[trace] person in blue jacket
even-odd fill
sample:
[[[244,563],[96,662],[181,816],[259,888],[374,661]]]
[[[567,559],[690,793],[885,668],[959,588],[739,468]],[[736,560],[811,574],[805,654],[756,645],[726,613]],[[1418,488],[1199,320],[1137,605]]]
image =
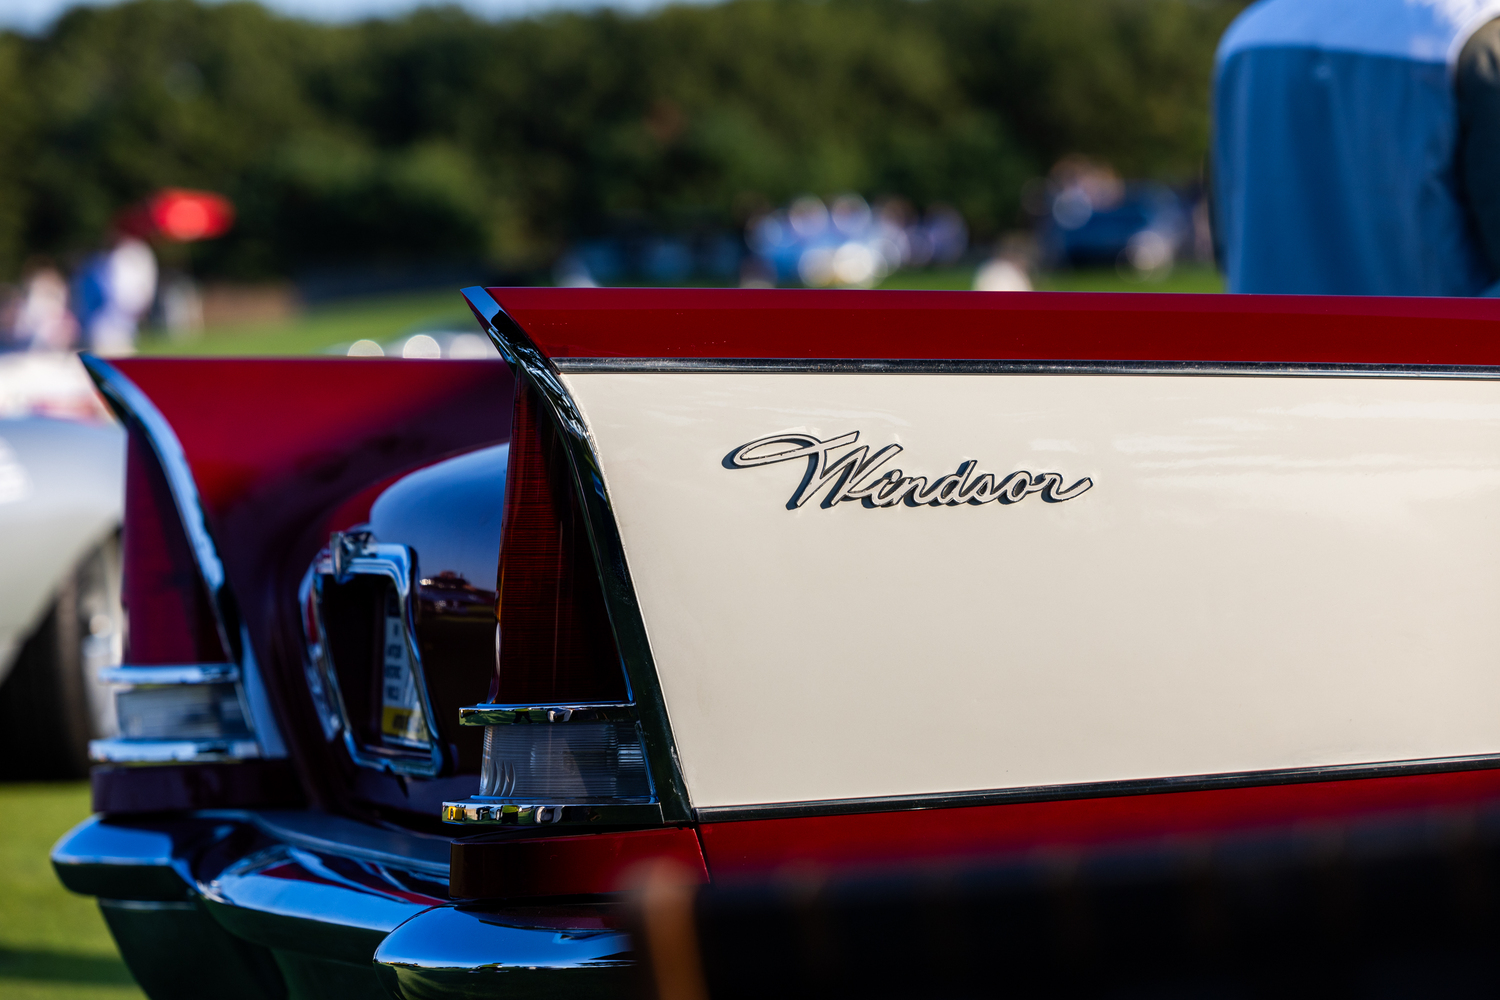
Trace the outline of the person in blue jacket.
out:
[[[1500,293],[1500,20],[1500,0],[1260,0],[1241,14],[1221,39],[1216,60],[1211,175],[1216,243],[1230,292],[1458,296]]]

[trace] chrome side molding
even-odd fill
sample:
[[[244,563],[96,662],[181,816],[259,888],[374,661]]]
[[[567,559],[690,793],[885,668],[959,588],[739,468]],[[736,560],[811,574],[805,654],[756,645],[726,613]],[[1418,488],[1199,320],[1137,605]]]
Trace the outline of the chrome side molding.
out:
[[[487,801],[478,797],[468,800],[443,803],[442,821],[451,824],[479,824],[523,827],[570,826],[619,827],[661,825],[664,821],[662,806],[658,803],[529,804],[501,801]]]
[[[101,679],[108,683],[146,685],[233,683],[240,680],[240,671],[235,665],[226,663],[162,666],[137,666],[104,668],[100,672]]]
[[[572,723],[611,721],[636,721],[635,706],[633,702],[616,702],[541,706],[505,704],[483,704],[460,707],[460,725],[479,726],[521,724]]]

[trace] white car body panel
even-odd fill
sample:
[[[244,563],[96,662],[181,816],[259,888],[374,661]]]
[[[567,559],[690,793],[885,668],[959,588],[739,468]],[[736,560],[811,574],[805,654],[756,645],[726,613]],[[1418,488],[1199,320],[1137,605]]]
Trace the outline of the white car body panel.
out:
[[[0,681],[8,673],[17,652],[47,610],[60,583],[89,549],[118,527],[122,519],[125,435],[109,418],[75,356],[19,353],[0,356]]]
[[[909,795],[1440,758],[1500,751],[1500,381],[1414,378],[680,373],[565,373],[595,442],[652,647],[689,792],[696,807]],[[787,508],[806,461],[726,469],[729,452],[766,435],[795,430],[826,439],[859,430],[859,444],[904,446],[890,466],[933,478],[970,459],[999,476],[1019,469],[1093,479],[1090,491],[1060,504],[1032,496],[1008,506]]]
[[[119,526],[123,507],[124,431],[117,426],[38,418],[0,421],[0,680],[8,672],[16,652],[46,611],[59,584],[88,550]]]

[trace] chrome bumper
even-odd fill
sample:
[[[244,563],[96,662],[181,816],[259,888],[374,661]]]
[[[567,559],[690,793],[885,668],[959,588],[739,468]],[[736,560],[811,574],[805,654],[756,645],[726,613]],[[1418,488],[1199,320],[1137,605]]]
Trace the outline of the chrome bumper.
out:
[[[431,1000],[561,989],[570,996],[613,995],[630,988],[631,948],[614,903],[593,903],[563,906],[455,904],[448,898],[448,840],[386,830],[314,812],[214,811],[144,819],[92,818],[66,834],[53,850],[52,862],[64,886],[96,897],[130,969],[152,1000],[213,996],[242,1000],[310,1000],[332,996]]]

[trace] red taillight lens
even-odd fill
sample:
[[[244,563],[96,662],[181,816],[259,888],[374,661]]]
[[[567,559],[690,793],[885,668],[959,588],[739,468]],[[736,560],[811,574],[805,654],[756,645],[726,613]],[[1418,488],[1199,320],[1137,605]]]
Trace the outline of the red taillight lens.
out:
[[[134,665],[225,663],[229,658],[219,634],[216,618],[165,476],[154,453],[140,431],[132,427],[128,440],[123,538],[123,576],[122,597],[128,624],[125,664]]]
[[[509,458],[497,596],[499,627],[497,670],[489,701],[510,704],[558,704],[626,701],[628,697],[621,660],[612,631],[566,445],[524,376],[516,391]]]

